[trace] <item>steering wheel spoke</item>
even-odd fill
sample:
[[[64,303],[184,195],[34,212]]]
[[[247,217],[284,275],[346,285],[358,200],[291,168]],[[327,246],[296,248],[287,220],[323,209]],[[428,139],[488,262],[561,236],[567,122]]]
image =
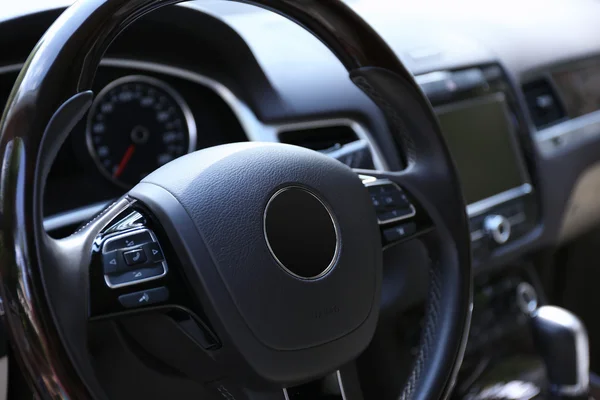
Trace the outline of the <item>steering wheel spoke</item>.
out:
[[[113,220],[94,236],[89,267],[89,317],[90,321],[124,317],[134,314],[149,312],[160,313],[169,317],[192,339],[205,350],[213,350],[220,347],[219,340],[202,315],[201,308],[189,291],[182,273],[179,260],[163,230],[154,217],[136,201],[130,200],[129,206],[121,210],[118,215],[113,215]]]
[[[336,371],[319,380],[293,387],[288,388],[284,390],[285,400],[308,400],[324,398],[335,400],[364,400],[355,362],[353,361],[346,364]]]
[[[422,193],[419,189],[418,181],[410,169],[398,173],[367,170],[356,170],[368,191],[374,207],[381,232],[383,246],[386,247],[411,240],[433,230],[434,226],[428,212]]]
[[[293,398],[288,395],[287,389],[273,388],[271,389],[255,390],[242,387],[237,383],[229,379],[221,379],[205,385],[209,392],[213,393],[215,398],[243,400],[290,400]]]
[[[341,392],[343,400],[363,400],[364,398],[360,383],[357,367],[355,362],[353,361],[340,368],[336,373],[337,382]]]

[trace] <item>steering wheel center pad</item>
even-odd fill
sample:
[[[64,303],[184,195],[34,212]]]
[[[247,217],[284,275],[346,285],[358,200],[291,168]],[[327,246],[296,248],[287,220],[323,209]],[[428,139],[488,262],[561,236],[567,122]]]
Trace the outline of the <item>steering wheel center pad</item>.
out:
[[[382,267],[381,239],[370,197],[356,173],[339,162],[321,154],[298,147],[280,144],[239,143],[210,148],[180,158],[149,175],[130,192],[130,196],[139,199],[150,208],[165,228],[171,241],[180,243],[179,256],[187,253],[183,263],[188,279],[200,285],[193,291],[205,294],[212,309],[211,320],[219,320],[236,348],[267,377],[274,380],[296,375],[293,370],[306,370],[306,364],[325,372],[356,357],[370,342],[378,316]],[[324,276],[314,279],[303,279],[292,275],[283,268],[270,250],[265,234],[265,209],[275,193],[290,187],[302,188],[316,195],[329,208],[338,234],[337,253],[331,268],[324,270]],[[322,232],[312,230],[305,233],[304,239],[290,244],[297,252],[308,246],[318,246]],[[288,209],[289,214],[298,214],[310,223],[313,216],[304,209]],[[182,231],[183,224],[196,227]]]

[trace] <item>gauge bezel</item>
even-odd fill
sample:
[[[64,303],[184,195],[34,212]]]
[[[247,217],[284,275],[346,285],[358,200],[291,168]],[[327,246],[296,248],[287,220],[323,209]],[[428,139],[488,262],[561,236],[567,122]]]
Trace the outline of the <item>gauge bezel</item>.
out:
[[[181,94],[171,86],[165,82],[157,78],[145,75],[125,75],[124,76],[112,81],[103,88],[95,98],[89,111],[86,121],[86,146],[91,157],[99,172],[111,182],[123,189],[131,189],[132,185],[127,184],[112,176],[102,163],[94,147],[91,129],[92,119],[96,113],[99,104],[106,94],[113,89],[121,85],[131,83],[142,83],[152,85],[164,91],[172,98],[183,113],[188,132],[188,147],[186,155],[196,150],[197,142],[197,128],[195,119],[189,106]]]

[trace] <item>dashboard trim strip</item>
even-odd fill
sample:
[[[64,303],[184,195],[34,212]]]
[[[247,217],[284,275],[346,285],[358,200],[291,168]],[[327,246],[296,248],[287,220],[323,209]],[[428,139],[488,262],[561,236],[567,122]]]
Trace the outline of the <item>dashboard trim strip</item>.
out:
[[[538,149],[542,155],[549,156],[565,148],[589,139],[593,139],[600,136],[600,111],[596,111],[591,113],[559,123],[550,127],[540,130],[533,135]]]
[[[532,193],[533,189],[532,185],[528,183],[522,185],[490,197],[471,204],[467,206],[467,213],[469,217],[473,217],[483,213],[484,212],[493,207],[526,195]]]
[[[131,68],[161,73],[185,79],[205,86],[211,89],[225,101],[237,117],[250,141],[279,142],[278,136],[280,132],[287,130],[304,129],[342,125],[351,127],[360,139],[366,140],[369,144],[376,169],[387,170],[387,165],[381,153],[367,129],[363,125],[356,121],[346,117],[341,118],[321,119],[274,124],[264,123],[258,119],[248,106],[231,91],[228,87],[217,81],[201,74],[177,67],[152,62],[114,58],[107,58],[100,63],[101,66]]]
[[[286,130],[308,129],[320,127],[329,127],[338,125],[349,126],[360,139],[364,140],[369,144],[376,170],[388,170],[389,168],[380,150],[364,125],[355,120],[346,117],[336,118],[319,119],[304,121],[295,121],[271,124],[260,121],[245,103],[240,99],[225,85],[209,77],[178,67],[151,62],[118,58],[106,58],[101,61],[100,66],[124,68],[131,68],[159,73],[185,79],[202,85],[214,91],[232,110],[238,119],[249,140],[253,141],[274,142],[279,142],[278,137],[279,133]],[[24,67],[23,63],[0,66],[0,74],[20,71]]]
[[[8,73],[18,72],[22,69],[24,65],[23,63],[18,63],[20,64],[11,64],[3,66],[0,66],[0,75]]]

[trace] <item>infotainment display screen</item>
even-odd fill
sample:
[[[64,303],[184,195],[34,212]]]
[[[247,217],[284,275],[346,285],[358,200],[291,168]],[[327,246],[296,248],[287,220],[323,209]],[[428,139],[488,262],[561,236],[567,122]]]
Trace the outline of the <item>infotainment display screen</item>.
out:
[[[451,104],[436,109],[442,130],[458,169],[465,197],[468,204],[472,204],[495,195],[520,186],[529,182],[524,167],[523,161],[517,148],[514,129],[510,119],[504,94],[497,93],[488,96]]]

